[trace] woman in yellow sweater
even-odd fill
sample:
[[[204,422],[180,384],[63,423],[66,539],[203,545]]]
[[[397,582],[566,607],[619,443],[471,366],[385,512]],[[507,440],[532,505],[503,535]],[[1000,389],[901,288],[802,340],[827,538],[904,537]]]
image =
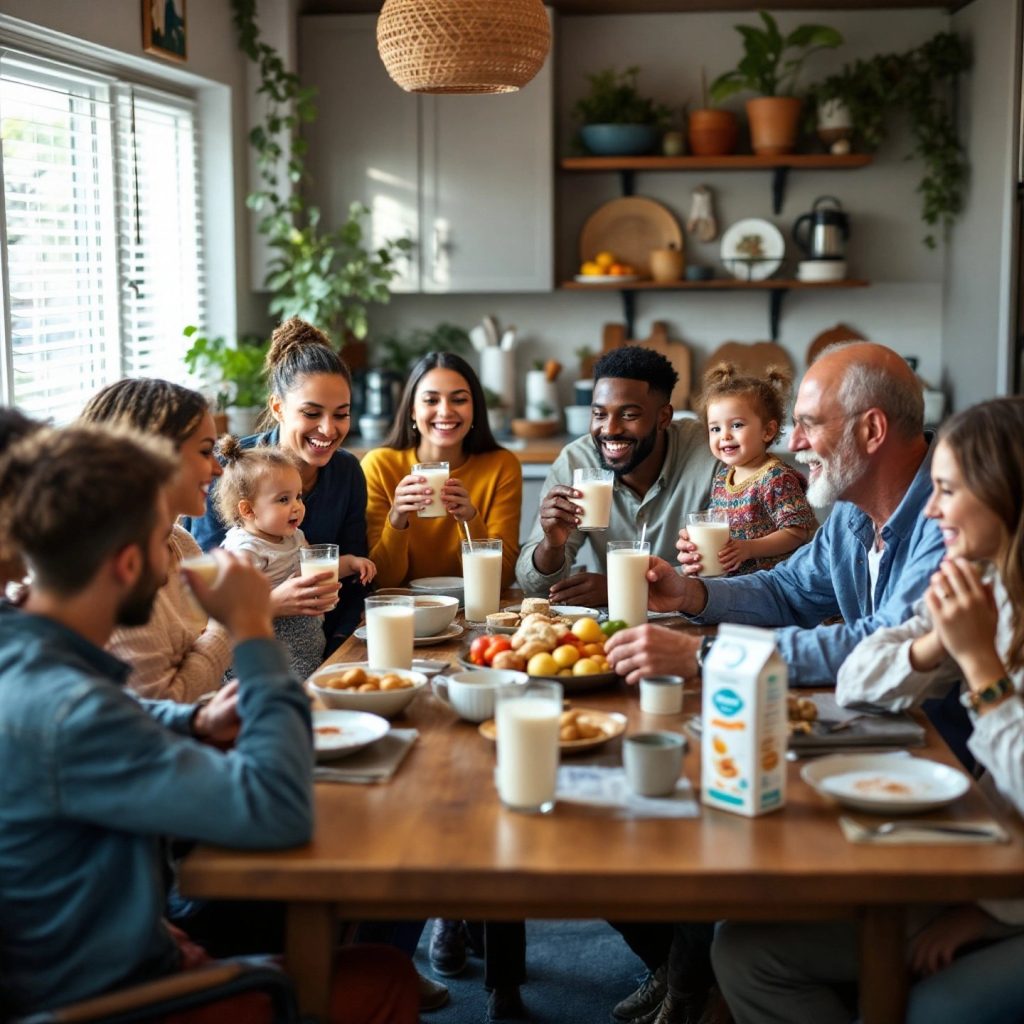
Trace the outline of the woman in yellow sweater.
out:
[[[368,488],[367,529],[370,557],[378,567],[377,584],[384,587],[405,585],[411,579],[442,575],[462,576],[460,543],[467,526],[472,539],[498,538],[502,540],[502,587],[512,584],[519,547],[519,527],[522,496],[522,472],[517,457],[498,445],[488,425],[483,389],[472,367],[460,356],[447,352],[428,353],[412,368],[391,432],[382,447],[368,452],[361,461]],[[431,492],[425,477],[411,472],[416,463],[447,461],[450,475],[440,494],[447,515],[435,518],[418,518],[417,511],[430,503]]]

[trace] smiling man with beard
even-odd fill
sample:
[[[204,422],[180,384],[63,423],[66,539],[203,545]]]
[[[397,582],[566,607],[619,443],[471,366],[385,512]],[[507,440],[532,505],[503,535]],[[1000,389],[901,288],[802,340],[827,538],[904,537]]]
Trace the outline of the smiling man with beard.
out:
[[[547,595],[555,603],[605,606],[607,602],[606,553],[608,541],[637,539],[645,524],[653,555],[666,559],[674,557],[677,534],[686,513],[706,507],[716,463],[707,446],[704,425],[693,419],[673,422],[670,398],[678,376],[666,358],[641,346],[626,346],[607,353],[595,366],[590,435],[574,440],[561,451],[547,476],[537,524],[520,553],[516,568],[517,580],[528,595]],[[571,486],[575,468],[605,468],[615,474],[609,529],[584,533],[577,529],[583,509],[575,502],[582,495]],[[589,542],[600,571],[570,576],[571,567],[584,542]]]
[[[807,496],[812,505],[835,507],[813,540],[776,567],[746,576],[707,580],[679,574],[667,561],[655,563],[649,573],[652,610],[679,610],[704,623],[736,622],[777,628],[776,641],[789,667],[791,685],[833,684],[840,665],[859,641],[879,628],[903,623],[944,555],[939,529],[921,514],[930,492],[930,444],[923,430],[922,386],[905,361],[886,346],[859,342],[827,350],[807,372],[798,391],[789,448],[811,473]],[[632,682],[647,674],[697,671],[702,640],[651,625],[615,634],[606,647],[613,668]],[[699,554],[683,533],[680,538],[678,560],[689,574],[699,569]],[[839,615],[841,623],[822,625]]]

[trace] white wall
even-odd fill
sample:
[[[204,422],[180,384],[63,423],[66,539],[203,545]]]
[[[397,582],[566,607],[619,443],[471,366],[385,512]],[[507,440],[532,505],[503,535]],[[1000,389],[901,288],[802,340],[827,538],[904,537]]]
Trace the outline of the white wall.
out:
[[[971,42],[975,63],[961,90],[962,138],[973,161],[965,211],[956,223],[947,253],[943,354],[948,386],[957,409],[1011,390],[1013,315],[1012,251],[1015,237],[1014,190],[1019,139],[1020,53],[1020,0],[977,0],[953,17],[954,28]]]
[[[248,188],[245,125],[247,59],[237,50],[229,0],[193,0],[187,7],[187,63],[177,64],[142,52],[141,4],[136,0],[3,0],[2,13],[25,23],[31,33],[58,46],[72,45],[79,40],[104,49],[101,59],[159,80],[181,83],[198,91],[204,151],[202,170],[207,247],[204,260],[212,276],[207,293],[208,325],[213,332],[233,335],[237,330],[264,329],[263,299],[250,292],[248,272],[249,229],[244,200]],[[273,5],[287,0],[268,0]]]
[[[638,174],[635,191],[662,201],[685,223],[693,188],[704,182],[713,188],[720,226],[751,215],[776,222],[788,240],[791,223],[821,194],[837,195],[851,216],[850,273],[874,282],[865,290],[790,293],[783,303],[780,339],[800,372],[808,344],[817,333],[841,321],[907,355],[919,356],[922,376],[937,382],[942,370],[943,252],[925,249],[915,186],[921,174],[919,165],[903,161],[910,145],[897,125],[872,167],[857,171],[792,172],[782,214],[772,214],[769,173]],[[684,101],[699,107],[699,68],[705,64],[709,80],[738,61],[741,40],[733,25],[753,20],[754,14],[697,14],[562,17],[557,28],[556,85],[559,151],[567,154],[573,130],[570,108],[586,87],[584,74],[610,66],[641,65],[640,88],[661,101],[680,107]],[[518,326],[530,341],[522,351],[520,368],[525,372],[532,357],[552,353],[571,368],[576,362],[572,350],[584,345],[599,348],[602,323],[623,320],[618,295],[557,292],[538,296],[398,296],[371,316],[374,332],[450,320],[468,326],[488,311]],[[653,319],[667,320],[672,334],[693,346],[696,366],[724,340],[754,341],[768,338],[767,294],[656,292],[637,297],[637,335],[647,337]],[[784,30],[812,20],[839,28],[847,40],[836,54],[816,54],[808,65],[805,82],[824,77],[832,67],[861,55],[911,48],[950,26],[949,17],[939,10],[876,10],[868,11],[785,12],[778,17]],[[563,281],[576,270],[578,233],[590,211],[619,193],[617,175],[559,173],[556,229],[558,276]],[[703,246],[687,238],[688,261],[718,265],[718,242]],[[792,271],[799,256],[794,245],[788,244],[787,268]],[[501,238],[494,239],[495,261],[501,259]]]

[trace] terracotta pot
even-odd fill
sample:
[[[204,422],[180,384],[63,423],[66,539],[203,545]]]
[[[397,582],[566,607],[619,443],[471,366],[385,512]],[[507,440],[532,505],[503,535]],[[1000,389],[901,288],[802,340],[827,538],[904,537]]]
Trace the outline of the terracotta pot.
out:
[[[676,246],[668,248],[651,250],[649,257],[649,262],[652,278],[659,282],[669,282],[679,280],[682,276],[684,265],[683,253]]]
[[[750,126],[752,150],[759,155],[779,155],[793,152],[796,146],[802,101],[795,97],[762,97],[746,101],[746,107]]]
[[[715,156],[731,154],[735,150],[738,139],[738,125],[736,116],[732,111],[713,109],[701,109],[690,112],[688,120],[688,138],[690,153],[696,156]]]

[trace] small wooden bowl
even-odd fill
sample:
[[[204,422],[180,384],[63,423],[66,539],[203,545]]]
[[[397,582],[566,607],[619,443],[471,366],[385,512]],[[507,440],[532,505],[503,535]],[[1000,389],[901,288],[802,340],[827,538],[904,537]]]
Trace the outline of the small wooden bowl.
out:
[[[525,439],[537,439],[552,436],[558,433],[560,429],[560,422],[556,420],[542,421],[523,419],[513,419],[511,423],[511,430],[514,436]]]

